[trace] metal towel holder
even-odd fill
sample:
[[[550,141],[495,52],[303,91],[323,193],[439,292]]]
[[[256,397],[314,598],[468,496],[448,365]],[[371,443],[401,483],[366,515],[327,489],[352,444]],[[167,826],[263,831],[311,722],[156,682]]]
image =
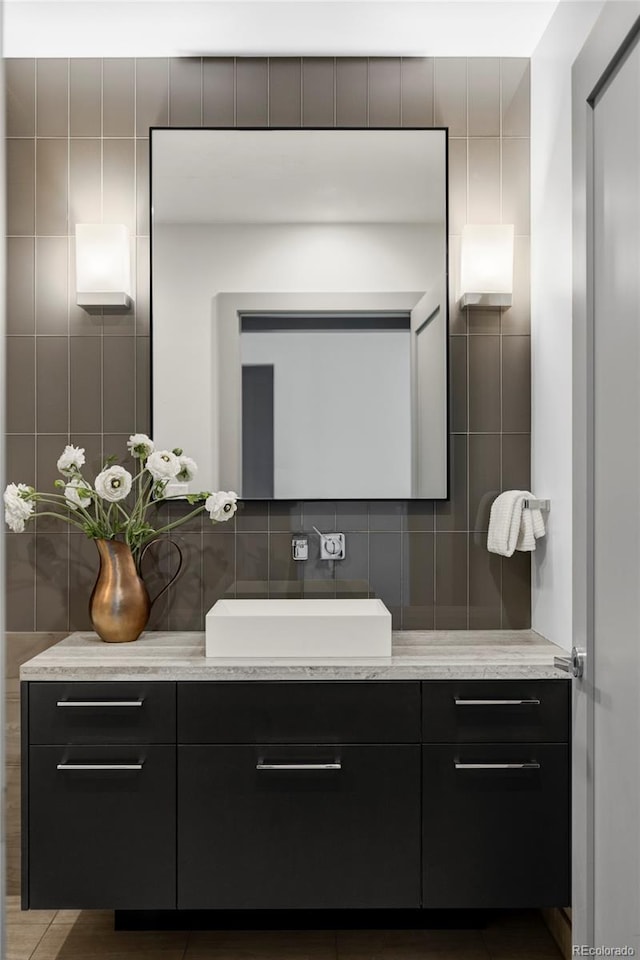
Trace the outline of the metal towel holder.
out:
[[[551,504],[549,499],[525,499],[523,503],[523,507],[530,509],[538,509],[546,512],[550,511]]]

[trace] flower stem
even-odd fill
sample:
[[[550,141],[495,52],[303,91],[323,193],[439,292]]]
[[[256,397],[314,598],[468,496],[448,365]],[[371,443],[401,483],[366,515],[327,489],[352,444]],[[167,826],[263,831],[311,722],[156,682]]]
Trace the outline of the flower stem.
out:
[[[52,511],[44,511],[37,514],[34,514],[28,519],[33,520],[43,517],[53,517],[61,520],[78,528],[83,532],[85,532],[82,524],[70,518]]]
[[[47,494],[41,494],[34,492],[28,499],[38,503],[48,503],[56,506],[63,505],[68,509],[83,515],[89,523],[95,524],[95,521],[87,509],[79,505],[75,507],[71,507],[65,495],[48,492]]]
[[[150,540],[159,535],[167,532],[180,526],[204,511],[205,508],[203,504],[195,510],[171,523],[157,530],[151,535],[141,542],[140,546],[143,546],[146,541]]]

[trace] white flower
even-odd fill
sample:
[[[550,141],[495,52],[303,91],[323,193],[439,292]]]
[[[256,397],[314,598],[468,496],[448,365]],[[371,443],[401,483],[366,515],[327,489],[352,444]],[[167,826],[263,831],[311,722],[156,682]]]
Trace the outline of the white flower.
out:
[[[146,434],[135,434],[130,436],[127,443],[127,447],[131,455],[140,459],[146,459],[154,450],[154,443]]]
[[[237,509],[237,494],[233,492],[220,491],[210,495],[205,502],[205,508],[209,513],[211,519],[220,522],[230,519],[235,513]]]
[[[129,494],[132,484],[132,476],[127,470],[120,466],[114,465],[103,471],[96,477],[95,484],[95,489],[99,496],[110,502],[116,502],[124,499]]]
[[[24,499],[24,495],[32,492],[31,488],[24,484],[8,484],[4,494],[5,516],[5,520],[10,529],[16,533],[24,532],[25,522],[34,512],[34,507],[33,503]]]
[[[74,509],[80,507],[85,508],[91,504],[91,497],[86,495],[90,489],[84,481],[78,478],[73,478],[65,485],[65,496],[68,506]]]
[[[71,476],[83,466],[85,462],[85,452],[83,448],[76,447],[72,445],[67,445],[57,462],[57,467],[60,473],[66,476]]]
[[[188,482],[193,480],[198,470],[198,467],[194,460],[186,456],[183,455],[178,457],[180,467],[180,471],[177,475],[176,479],[183,482]]]
[[[150,455],[146,463],[146,468],[156,481],[168,480],[176,478],[181,469],[180,461],[174,453],[165,450],[155,452]]]

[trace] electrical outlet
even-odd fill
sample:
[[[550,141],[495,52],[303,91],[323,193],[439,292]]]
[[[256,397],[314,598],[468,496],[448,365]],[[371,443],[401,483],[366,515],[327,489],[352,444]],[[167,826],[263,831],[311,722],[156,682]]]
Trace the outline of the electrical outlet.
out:
[[[294,536],[292,539],[292,557],[294,561],[304,561],[308,560],[308,537],[302,536]]]

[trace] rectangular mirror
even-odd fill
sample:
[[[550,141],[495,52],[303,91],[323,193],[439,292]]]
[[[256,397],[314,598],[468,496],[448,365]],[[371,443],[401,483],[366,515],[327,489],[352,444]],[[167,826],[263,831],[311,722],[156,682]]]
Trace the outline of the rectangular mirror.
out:
[[[178,442],[201,467],[192,489],[232,489],[244,499],[446,499],[448,495],[448,406],[447,135],[445,129],[263,130],[162,128],[151,130],[153,436],[158,445],[172,449]]]

